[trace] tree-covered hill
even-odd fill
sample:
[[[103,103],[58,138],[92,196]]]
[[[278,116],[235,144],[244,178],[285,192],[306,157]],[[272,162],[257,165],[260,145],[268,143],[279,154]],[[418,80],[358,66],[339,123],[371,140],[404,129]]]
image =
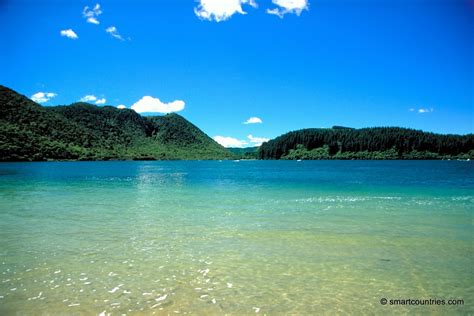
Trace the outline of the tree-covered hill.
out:
[[[146,137],[151,135],[153,130],[153,125],[145,118],[141,116],[133,110],[125,109],[120,110],[114,107],[108,106],[99,107],[91,104],[81,102],[72,104],[68,106],[47,107],[52,111],[59,114],[67,119],[76,123],[94,132],[97,137],[102,140],[107,140],[113,144],[119,143],[126,144],[132,144],[133,140],[142,137]]]
[[[239,148],[235,147],[227,148],[230,152],[234,153],[238,159],[258,159],[258,152],[259,148],[258,146],[256,147],[251,147]]]
[[[305,129],[289,132],[265,143],[259,148],[259,158],[264,159],[454,159],[458,158],[462,159],[473,158],[474,154],[474,135],[444,135],[397,127],[383,127],[358,129],[338,127],[327,129]]]
[[[260,148],[234,149],[227,150],[177,113],[160,116],[144,117],[129,109],[119,109],[109,106],[100,107],[85,103],[75,103],[68,106],[44,107],[6,87],[0,86],[0,161],[34,161],[62,159],[95,160],[120,159],[225,159],[232,158],[291,159],[459,159],[474,158],[474,135],[444,135],[403,128],[387,127],[357,129],[338,126],[328,129],[306,129],[290,132],[263,144]]]
[[[111,159],[219,159],[234,158],[232,154],[184,118],[176,114],[154,117],[144,117],[129,109],[119,109],[109,106],[100,107],[85,103],[77,103],[67,106],[44,107],[6,87],[0,86],[0,160],[7,161],[62,159],[96,160]]]
[[[203,133],[200,129],[179,115],[174,113],[172,113],[165,116],[156,116],[146,117],[151,124],[153,131],[152,133],[155,140],[165,144],[181,146],[207,146],[209,141],[209,137]]]

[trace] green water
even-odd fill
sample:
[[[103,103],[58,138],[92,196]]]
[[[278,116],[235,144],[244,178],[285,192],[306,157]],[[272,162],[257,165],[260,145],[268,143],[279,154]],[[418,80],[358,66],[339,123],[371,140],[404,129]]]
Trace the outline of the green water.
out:
[[[0,163],[0,315],[81,314],[145,315],[152,314],[242,315],[315,314],[406,314],[474,314],[473,254],[474,164],[470,162],[448,161],[245,161],[195,162],[114,162]],[[463,299],[465,304],[449,305],[397,306],[380,304],[380,299]]]

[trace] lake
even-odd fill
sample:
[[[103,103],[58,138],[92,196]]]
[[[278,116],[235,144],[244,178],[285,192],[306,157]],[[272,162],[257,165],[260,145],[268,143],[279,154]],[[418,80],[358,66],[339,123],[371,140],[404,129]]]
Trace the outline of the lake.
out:
[[[474,167],[472,162],[454,161],[144,161],[103,162],[0,163],[0,314],[135,314],[223,314],[246,315],[364,313],[373,314],[390,313],[474,313],[473,253]],[[417,305],[390,305],[390,299],[444,299],[447,304]],[[447,302],[452,299],[465,301],[451,305]],[[380,302],[384,297],[389,303],[384,306]]]

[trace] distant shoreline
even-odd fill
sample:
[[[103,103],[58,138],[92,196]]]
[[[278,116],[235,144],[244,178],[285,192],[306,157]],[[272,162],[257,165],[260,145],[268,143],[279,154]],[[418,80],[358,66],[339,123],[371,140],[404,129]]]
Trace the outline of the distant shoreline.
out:
[[[62,159],[34,160],[0,160],[0,163],[15,163],[30,162],[34,163],[45,162],[131,162],[138,161],[136,162],[151,161],[165,162],[168,161],[176,162],[185,161],[204,161],[208,162],[215,161],[227,161],[231,162],[240,161],[291,161],[295,162],[312,161],[376,161],[462,161],[466,162],[473,161],[469,158],[465,159],[303,159],[299,160],[293,159],[117,159],[98,159],[94,160],[78,159]]]
[[[180,115],[173,113],[162,116],[142,116],[133,110],[116,108],[111,106],[99,106],[82,102],[78,102],[67,106],[52,106],[44,107],[6,87],[0,86],[0,161],[62,161],[157,160],[161,161],[174,160],[233,160],[237,159],[288,160],[413,160],[474,159],[474,134],[461,135],[439,134],[406,128],[392,127],[353,128],[340,126],[329,128],[311,128],[292,131],[262,143],[259,147],[237,148],[226,148],[207,135],[203,131]]]

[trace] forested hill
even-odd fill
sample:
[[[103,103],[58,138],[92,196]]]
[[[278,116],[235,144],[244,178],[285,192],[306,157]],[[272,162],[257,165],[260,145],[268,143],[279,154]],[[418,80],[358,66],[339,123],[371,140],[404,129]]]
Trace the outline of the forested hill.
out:
[[[250,147],[242,148],[230,147],[232,148],[227,148],[228,150],[234,154],[235,154],[237,159],[257,159],[258,157],[258,153],[259,147]]]
[[[305,129],[289,132],[261,145],[258,155],[260,159],[463,159],[474,158],[474,135],[444,135],[403,128],[391,127],[364,128],[358,129],[339,127],[323,129]]]
[[[258,151],[255,147],[249,152],[238,151],[232,152],[221,146],[195,126],[179,115],[173,114],[162,116],[144,117],[129,109],[119,109],[109,106],[100,107],[85,103],[75,103],[68,106],[44,107],[6,87],[0,86],[0,161],[82,160],[135,159],[219,159],[248,158],[273,159],[461,159],[474,158],[474,135],[443,135],[402,128],[388,127],[356,129],[338,126],[328,129],[306,129],[290,132],[263,144]]]
[[[100,107],[85,103],[75,103],[68,106],[44,107],[6,87],[0,86],[0,160],[7,161],[62,159],[95,160],[122,159],[219,159],[234,158],[233,154],[217,143],[198,128],[177,114],[153,117],[144,117],[129,109],[119,109],[109,106]]]

